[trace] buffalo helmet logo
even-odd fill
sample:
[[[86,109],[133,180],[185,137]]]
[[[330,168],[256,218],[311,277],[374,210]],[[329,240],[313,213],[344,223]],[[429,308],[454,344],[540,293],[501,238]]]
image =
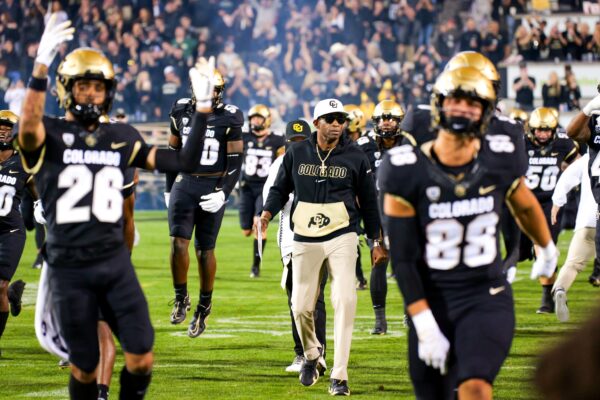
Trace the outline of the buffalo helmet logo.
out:
[[[319,229],[326,226],[330,224],[330,218],[325,215],[321,213],[318,213],[310,219],[308,226],[308,228],[311,228],[314,224]]]

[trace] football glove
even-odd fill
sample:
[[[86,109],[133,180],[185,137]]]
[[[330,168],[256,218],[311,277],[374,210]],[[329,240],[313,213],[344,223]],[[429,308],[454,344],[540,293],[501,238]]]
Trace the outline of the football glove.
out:
[[[506,272],[506,279],[508,283],[512,285],[516,277],[517,270],[516,266],[513,265],[508,268]]]
[[[45,218],[45,213],[42,204],[41,200],[37,199],[39,200],[34,201],[34,218],[37,223],[42,225],[46,225],[47,222]]]
[[[200,197],[204,200],[199,203],[200,207],[205,211],[212,213],[218,212],[225,203],[225,195],[223,191],[218,191]]]
[[[582,110],[583,113],[588,117],[594,114],[600,113],[600,94],[596,96],[586,104]]]
[[[170,193],[171,192],[164,192],[164,196],[165,206],[168,208],[169,207]]]
[[[209,112],[212,108],[213,90],[214,88],[213,79],[215,68],[215,60],[212,55],[207,62],[206,58],[201,57],[196,64],[196,65],[189,70],[189,74],[193,92],[196,99],[196,110],[199,112]]]
[[[554,274],[557,264],[559,253],[555,245],[552,240],[544,247],[538,246],[537,258],[533,264],[531,273],[530,278],[534,279],[538,278],[542,276],[550,278]]]
[[[450,347],[450,343],[441,331],[430,309],[427,309],[411,317],[413,323],[418,337],[418,356],[425,364],[439,370],[442,375],[445,375],[447,371],[447,358]]]
[[[48,67],[51,65],[62,43],[72,40],[75,28],[70,26],[72,21],[68,20],[58,24],[56,20],[58,16],[54,13],[52,13],[47,23],[40,41],[35,62],[42,64]]]

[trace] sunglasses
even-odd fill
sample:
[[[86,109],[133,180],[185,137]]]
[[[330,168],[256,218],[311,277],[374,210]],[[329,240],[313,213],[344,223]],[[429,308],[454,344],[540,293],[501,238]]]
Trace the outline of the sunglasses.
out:
[[[339,124],[343,124],[348,121],[347,120],[346,116],[341,114],[329,114],[322,117],[322,118],[326,123],[331,124],[336,120]]]

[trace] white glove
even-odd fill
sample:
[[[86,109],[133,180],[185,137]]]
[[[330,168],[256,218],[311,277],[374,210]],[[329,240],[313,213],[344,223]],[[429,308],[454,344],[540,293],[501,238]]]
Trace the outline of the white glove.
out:
[[[41,200],[37,199],[39,200],[34,201],[34,218],[37,223],[42,225],[46,225],[47,222],[45,218],[45,213],[42,204]]]
[[[164,192],[164,198],[165,204],[167,208],[169,207],[170,193],[171,192]]]
[[[427,309],[411,317],[413,323],[418,337],[418,357],[427,365],[440,370],[440,374],[445,375],[447,371],[446,361],[450,346],[450,343],[441,331],[430,309]]]
[[[546,247],[537,246],[538,250],[536,256],[537,258],[533,264],[531,273],[530,278],[534,279],[538,278],[542,276],[550,278],[554,273],[556,269],[559,253],[555,245],[552,239]]]
[[[513,265],[508,268],[506,272],[506,279],[508,283],[512,285],[516,277],[517,268]]]
[[[67,20],[57,25],[56,20],[57,16],[54,12],[50,17],[47,23],[40,41],[35,62],[46,65],[48,68],[51,65],[62,43],[72,40],[75,28],[71,26],[71,21]]]
[[[212,107],[213,92],[214,86],[215,59],[212,55],[207,62],[206,58],[201,57],[196,64],[196,65],[189,70],[189,74],[193,92],[196,99],[196,111],[203,112]]]
[[[218,191],[200,197],[205,201],[198,202],[203,210],[212,213],[218,212],[225,203],[225,195],[223,191]]]
[[[583,113],[588,117],[599,112],[597,111],[600,111],[600,94],[596,96],[586,104],[586,105],[582,110]]]

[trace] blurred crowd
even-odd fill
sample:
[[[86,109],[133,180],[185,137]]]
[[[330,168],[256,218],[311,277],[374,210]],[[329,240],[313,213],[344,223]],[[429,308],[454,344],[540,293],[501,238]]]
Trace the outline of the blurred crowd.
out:
[[[529,19],[523,23],[515,17],[524,11],[525,0],[499,0],[472,3],[472,15],[462,23],[458,10],[442,18],[443,2],[438,0],[71,0],[46,2],[41,0],[1,0],[0,5],[0,106],[19,112],[26,82],[32,68],[41,34],[50,9],[60,14],[60,19],[71,19],[77,30],[76,39],[60,51],[64,55],[74,47],[88,46],[100,49],[113,61],[118,80],[117,92],[113,109],[122,109],[131,122],[166,121],[172,104],[179,98],[189,96],[188,69],[199,56],[217,55],[218,68],[227,80],[225,101],[236,105],[246,112],[253,104],[264,103],[274,110],[276,120],[289,120],[302,116],[310,120],[311,112],[318,99],[332,95],[346,103],[360,105],[368,116],[376,103],[384,99],[392,99],[406,106],[427,102],[434,80],[449,58],[458,51],[471,50],[480,51],[496,63],[511,57],[531,61],[558,57],[563,60],[595,59],[599,49],[600,31],[572,24],[555,39],[555,27],[543,27],[543,20]],[[60,114],[55,98],[48,96],[46,111],[51,114]],[[547,32],[543,40],[534,38],[533,32]]]

